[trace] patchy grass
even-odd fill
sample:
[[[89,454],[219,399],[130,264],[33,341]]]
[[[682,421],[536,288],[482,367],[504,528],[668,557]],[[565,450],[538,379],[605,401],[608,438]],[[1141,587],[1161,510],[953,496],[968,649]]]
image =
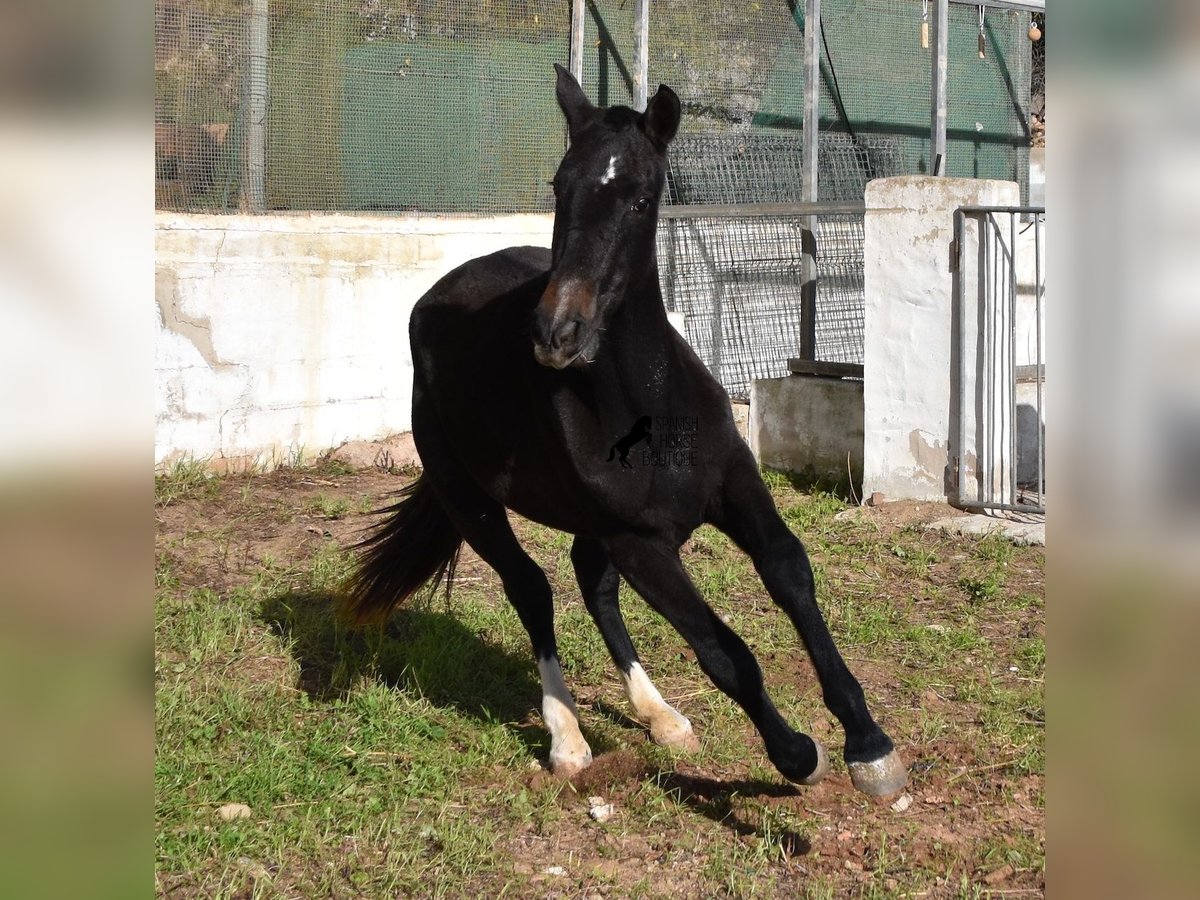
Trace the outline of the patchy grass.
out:
[[[492,572],[467,553],[452,598],[430,595],[397,614],[385,628],[350,632],[333,619],[331,602],[354,566],[348,548],[408,476],[325,467],[213,479],[184,464],[156,481],[156,887],[162,896],[618,896],[978,897],[1041,893],[1044,879],[1044,552],[1003,541],[945,535],[849,506],[834,492],[804,493],[780,475],[767,476],[780,511],[808,546],[826,619],[875,711],[911,765],[910,807],[902,812],[853,792],[839,755],[828,781],[811,789],[788,785],[773,771],[746,717],[703,677],[683,641],[625,587],[621,602],[645,665],[665,696],[693,719],[703,748],[692,757],[655,747],[629,716],[613,667],[573,585],[568,536],[520,520],[517,531],[555,586],[561,655],[597,762],[569,784],[542,770],[550,748],[539,715],[540,692],[526,636]],[[722,534],[706,526],[684,546],[684,563],[704,595],[756,651],[776,702],[794,724],[840,749],[841,731],[826,709],[793,629],[764,593],[751,565]],[[603,795],[618,811],[602,825],[587,815],[589,795]],[[251,817],[225,823],[215,812],[225,803],[246,803]]]

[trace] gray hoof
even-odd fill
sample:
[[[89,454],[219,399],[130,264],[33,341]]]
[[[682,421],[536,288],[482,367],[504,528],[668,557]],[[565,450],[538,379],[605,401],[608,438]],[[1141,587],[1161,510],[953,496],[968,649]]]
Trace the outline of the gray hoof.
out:
[[[898,753],[894,750],[885,756],[871,762],[849,762],[848,767],[852,782],[856,789],[871,796],[883,796],[898,792],[907,784],[908,772]]]
[[[815,739],[812,739],[817,751],[817,763],[813,772],[800,782],[805,785],[815,785],[824,779],[829,770],[829,763],[827,751],[823,744]]]

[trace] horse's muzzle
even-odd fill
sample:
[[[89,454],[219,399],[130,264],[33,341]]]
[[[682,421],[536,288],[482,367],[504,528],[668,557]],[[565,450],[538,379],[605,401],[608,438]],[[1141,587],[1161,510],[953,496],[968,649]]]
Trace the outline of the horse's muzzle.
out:
[[[587,283],[576,280],[560,281],[556,279],[551,281],[541,299],[533,317],[534,358],[542,365],[561,370],[572,365],[585,365],[594,358],[598,343],[594,320],[596,306],[594,289]]]

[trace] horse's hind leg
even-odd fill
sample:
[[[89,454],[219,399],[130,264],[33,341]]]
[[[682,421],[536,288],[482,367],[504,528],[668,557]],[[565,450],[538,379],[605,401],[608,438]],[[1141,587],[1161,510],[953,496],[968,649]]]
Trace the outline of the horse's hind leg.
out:
[[[842,723],[846,736],[844,756],[855,787],[871,795],[885,795],[899,790],[907,781],[907,772],[891,741],[873,719],[867,707],[862,688],[845,663],[835,645],[815,599],[812,569],[802,544],[781,519],[752,459],[748,456],[745,464],[737,466],[726,478],[721,505],[712,517],[712,523],[733,538],[750,556],[771,597],[791,619],[807,649],[821,684],[825,705]]]
[[[422,431],[421,454],[427,461],[426,469],[451,520],[462,537],[501,578],[506,595],[529,635],[541,679],[543,695],[542,712],[551,740],[550,762],[554,773],[569,777],[592,763],[591,751],[579,728],[577,708],[563,678],[558,656],[553,621],[552,591],[543,571],[523,550],[513,533],[504,507],[481,491],[458,464],[433,426]]]
[[[465,496],[473,492],[458,486],[446,504],[449,515],[464,539],[500,576],[506,594],[530,637],[541,680],[543,694],[542,713],[551,737],[550,763],[555,774],[570,776],[592,763],[592,753],[579,728],[577,708],[562,675],[554,633],[552,591],[543,571],[522,549],[512,531],[503,507],[480,492],[468,502]]]
[[[811,738],[795,731],[785,722],[766,693],[760,668],[748,647],[707,605],[684,570],[675,548],[637,536],[624,536],[605,540],[605,547],[618,570],[652,607],[667,619],[693,648],[700,666],[718,688],[736,702],[746,711],[762,737],[769,757],[778,770],[792,781],[811,784],[823,778],[828,768],[828,761],[823,747]]]
[[[666,702],[642,668],[619,608],[619,576],[602,546],[596,540],[576,536],[570,555],[586,607],[593,618],[611,655],[621,674],[627,697],[636,719],[648,727],[653,740],[660,745],[697,750],[699,745],[689,720]]]

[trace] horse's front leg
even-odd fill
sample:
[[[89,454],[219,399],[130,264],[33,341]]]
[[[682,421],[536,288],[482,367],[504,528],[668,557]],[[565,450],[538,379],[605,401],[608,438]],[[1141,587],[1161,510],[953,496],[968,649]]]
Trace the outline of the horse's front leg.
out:
[[[860,684],[847,667],[832,638],[816,601],[812,569],[802,544],[781,519],[748,451],[744,462],[738,463],[725,479],[721,502],[711,515],[712,523],[730,536],[750,556],[771,597],[788,615],[806,646],[820,682],[826,707],[840,720],[846,735],[844,755],[854,786],[869,795],[886,795],[900,790],[907,781],[907,771],[890,739],[871,717]]]
[[[657,744],[689,750],[700,749],[690,721],[665,701],[641,665],[622,616],[619,604],[619,576],[603,547],[592,538],[576,537],[571,550],[571,558],[584,602],[594,620],[619,671],[635,718],[649,728],[651,737]]]
[[[614,565],[638,593],[675,628],[694,650],[701,668],[717,687],[745,710],[762,737],[769,757],[778,770],[790,780],[811,785],[821,780],[829,768],[824,748],[810,737],[793,730],[781,716],[767,694],[760,669],[750,649],[708,606],[682,567],[675,547],[639,536],[627,535],[605,540],[604,545]]]

